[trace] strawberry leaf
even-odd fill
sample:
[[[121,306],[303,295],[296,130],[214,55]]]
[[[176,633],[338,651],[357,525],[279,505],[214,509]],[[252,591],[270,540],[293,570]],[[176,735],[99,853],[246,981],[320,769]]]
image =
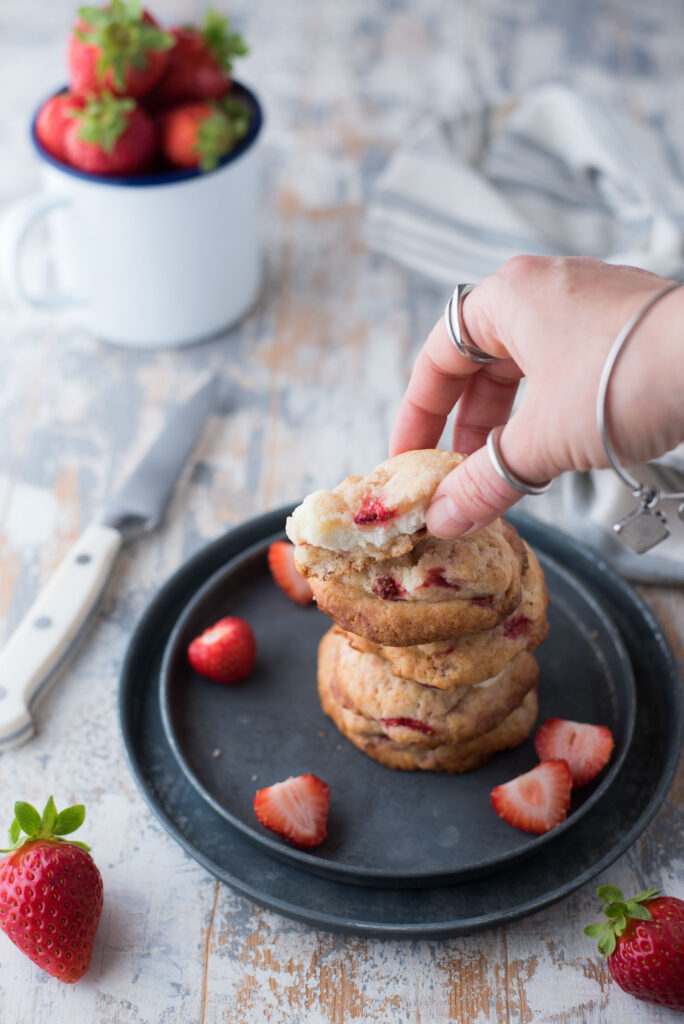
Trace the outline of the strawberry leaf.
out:
[[[599,939],[598,946],[600,952],[607,956],[611,955],[614,951],[616,947],[616,939],[612,930],[609,930]]]
[[[594,923],[587,926],[583,929],[584,934],[593,938],[597,938],[605,933],[608,929],[608,925],[604,922],[597,922],[599,923]]]
[[[617,887],[613,885],[605,885],[597,888],[597,894],[601,900],[607,903],[620,902],[624,902],[624,896],[621,890]]]
[[[99,27],[107,24],[108,20],[108,13],[103,9],[90,6],[84,6],[78,10],[79,18],[87,24],[95,27]]]
[[[41,821],[40,829],[43,834],[48,834],[52,833],[55,824],[58,816],[54,800],[52,795],[50,795],[44,809]]]
[[[604,908],[605,916],[611,919],[617,918],[623,914],[625,909],[625,904],[620,902],[612,903]]]
[[[202,171],[212,171],[218,164],[223,156],[233,148],[236,142],[234,130],[231,122],[228,118],[220,109],[216,108],[213,112],[199,122],[195,150],[200,157],[199,164]]]
[[[32,836],[39,830],[41,823],[41,818],[37,810],[31,804],[21,801],[17,801],[14,808],[15,812],[15,818],[18,823],[27,836]]]
[[[85,818],[85,809],[84,805],[75,805],[65,809],[58,814],[53,830],[53,835],[60,836],[71,833],[77,829],[82,825]]]
[[[629,903],[640,903],[653,898],[662,892],[662,890],[655,887],[652,887],[647,890],[641,892],[635,896],[630,898]]]
[[[630,900],[625,906],[625,911],[628,918],[643,920],[651,920],[652,916],[649,910],[640,904]]]
[[[9,835],[10,843],[13,847],[17,842],[21,833],[21,827],[15,816],[13,820],[9,830]]]
[[[202,34],[206,46],[216,61],[229,73],[232,69],[232,58],[246,55],[249,51],[241,35],[233,31],[228,17],[222,15],[216,11],[210,9],[206,13]]]

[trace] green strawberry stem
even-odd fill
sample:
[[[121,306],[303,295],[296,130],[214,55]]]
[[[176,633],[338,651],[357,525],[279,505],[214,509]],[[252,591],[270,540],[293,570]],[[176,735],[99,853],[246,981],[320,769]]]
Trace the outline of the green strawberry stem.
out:
[[[83,109],[74,108],[68,111],[68,115],[82,122],[77,137],[83,141],[98,146],[107,154],[111,153],[119,138],[124,134],[129,124],[129,116],[136,108],[136,101],[131,98],[120,98],[105,89],[101,95],[89,97]]]
[[[617,886],[605,885],[597,888],[597,894],[604,903],[603,911],[608,920],[586,926],[583,931],[587,936],[598,939],[598,949],[605,956],[611,955],[616,948],[618,938],[625,932],[628,919],[651,920],[652,916],[647,908],[642,904],[658,895],[662,891],[653,887],[627,900]]]
[[[232,98],[213,105],[211,114],[199,123],[195,148],[200,158],[199,165],[202,171],[212,171],[224,156],[246,135],[249,125],[249,111],[239,100]]]
[[[85,807],[79,803],[58,812],[51,794],[46,804],[42,816],[31,804],[21,801],[16,802],[14,808],[15,816],[9,829],[10,847],[0,850],[0,853],[8,853],[18,849],[27,842],[40,839],[73,844],[89,852],[90,847],[84,843],[73,839],[66,840],[61,838],[75,831],[82,825],[85,818]]]
[[[84,44],[96,46],[100,51],[96,68],[101,81],[111,67],[115,87],[121,90],[125,88],[126,71],[129,65],[137,69],[146,67],[149,60],[147,52],[170,49],[175,43],[173,36],[146,21],[140,0],[112,0],[106,9],[90,6],[82,7],[79,11],[80,18],[88,28],[75,30],[75,34]]]
[[[219,64],[229,73],[232,69],[232,58],[246,55],[249,51],[241,35],[233,31],[229,18],[209,8],[206,14],[202,34],[207,48]]]

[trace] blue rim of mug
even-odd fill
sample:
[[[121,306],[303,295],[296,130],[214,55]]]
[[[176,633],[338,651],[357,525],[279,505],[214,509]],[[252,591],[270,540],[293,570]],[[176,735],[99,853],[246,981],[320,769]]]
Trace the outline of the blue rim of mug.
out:
[[[33,144],[38,154],[44,161],[64,174],[92,183],[128,187],[147,187],[173,184],[211,175],[237,159],[254,144],[263,126],[263,112],[257,97],[250,89],[240,82],[233,80],[231,94],[246,101],[251,113],[250,126],[247,134],[241,142],[222,159],[215,169],[209,172],[203,172],[197,168],[182,170],[154,172],[139,175],[119,176],[98,175],[82,171],[67,165],[51,155],[41,144],[36,134],[36,122],[41,109],[47,100],[67,91],[67,86],[62,87],[41,102],[32,119],[30,133]]]

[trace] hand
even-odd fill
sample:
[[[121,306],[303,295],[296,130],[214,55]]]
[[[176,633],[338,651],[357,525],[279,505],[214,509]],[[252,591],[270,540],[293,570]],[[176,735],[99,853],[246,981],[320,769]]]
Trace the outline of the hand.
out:
[[[464,323],[474,343],[498,359],[482,367],[461,356],[448,338],[443,317],[435,325],[418,357],[392,433],[391,454],[437,445],[450,410],[458,400],[452,447],[471,456],[440,483],[428,513],[427,526],[436,536],[451,537],[478,529],[497,518],[522,496],[496,473],[483,446],[490,428],[507,422],[499,441],[502,458],[515,475],[531,483],[541,483],[571,469],[601,468],[609,465],[596,423],[595,407],[600,373],[613,340],[624,323],[653,295],[667,286],[668,281],[640,269],[608,265],[594,259],[521,256],[511,260],[476,287],[462,303]],[[610,435],[619,457],[628,464],[658,456],[684,439],[684,361],[681,354],[684,341],[682,289],[655,305],[624,349],[610,385],[608,401]],[[527,388],[518,410],[508,420],[521,377],[527,377]]]

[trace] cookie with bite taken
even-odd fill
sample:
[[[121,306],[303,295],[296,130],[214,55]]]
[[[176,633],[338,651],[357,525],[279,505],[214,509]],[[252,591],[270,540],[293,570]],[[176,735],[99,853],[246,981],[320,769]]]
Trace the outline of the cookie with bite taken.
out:
[[[332,491],[318,491],[308,496],[287,521],[286,532],[296,546],[295,559],[298,570],[308,578],[320,608],[346,630],[380,644],[403,646],[439,641],[493,627],[518,606],[522,595],[521,580],[527,558],[525,547],[514,528],[500,519],[472,535],[444,541],[428,534],[425,518],[433,493],[443,477],[465,458],[460,454],[434,450],[407,452],[386,461],[364,477],[349,477]]]

